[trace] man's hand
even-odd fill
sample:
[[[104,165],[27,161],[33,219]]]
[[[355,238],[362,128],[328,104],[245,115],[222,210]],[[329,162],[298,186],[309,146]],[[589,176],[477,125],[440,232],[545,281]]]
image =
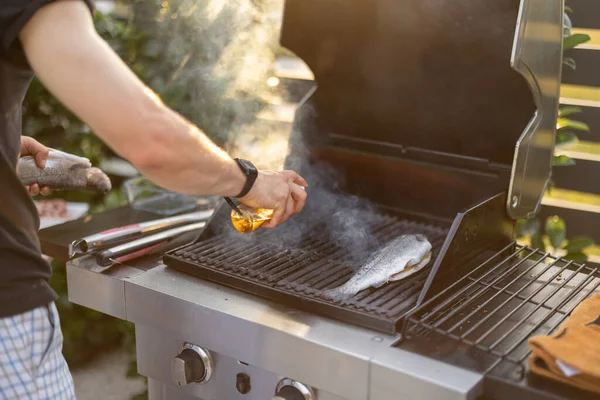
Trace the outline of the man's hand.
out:
[[[254,208],[274,209],[273,217],[262,226],[265,228],[273,228],[286,221],[292,216],[298,213],[303,209],[307,196],[305,189],[308,185],[304,179],[294,171],[284,171],[280,172],[266,171],[259,171],[257,178],[251,191],[244,197],[240,199],[240,202]]]
[[[22,136],[21,139],[21,144],[20,157],[27,156],[34,156],[36,163],[39,168],[44,168],[50,149],[30,137]],[[34,184],[26,187],[31,196],[35,196],[39,194],[48,195],[51,193],[50,188],[46,187],[40,188],[38,184]]]

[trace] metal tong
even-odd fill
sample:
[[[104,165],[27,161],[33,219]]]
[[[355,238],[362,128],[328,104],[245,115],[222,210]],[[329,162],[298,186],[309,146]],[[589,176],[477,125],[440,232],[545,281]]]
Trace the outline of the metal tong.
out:
[[[140,238],[108,249],[103,251],[96,256],[96,263],[102,267],[107,267],[116,263],[120,263],[134,259],[146,255],[163,253],[185,244],[186,243],[192,241],[197,230],[201,229],[205,226],[205,222],[198,222],[163,231],[159,233]]]
[[[228,197],[224,197],[225,200],[230,207],[239,215],[243,217],[244,215],[234,202]]]
[[[183,225],[208,220],[215,210],[210,209],[150,221],[125,226],[112,229],[73,241],[69,246],[69,258],[87,254],[100,250],[110,248],[115,246],[169,229]]]

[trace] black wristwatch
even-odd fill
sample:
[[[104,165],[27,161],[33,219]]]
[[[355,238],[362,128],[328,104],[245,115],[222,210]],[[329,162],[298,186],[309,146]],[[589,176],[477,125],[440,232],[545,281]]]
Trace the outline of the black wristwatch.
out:
[[[235,158],[235,160],[246,177],[246,182],[240,193],[234,197],[239,198],[244,197],[251,190],[258,175],[258,171],[254,165],[250,161],[242,159]]]

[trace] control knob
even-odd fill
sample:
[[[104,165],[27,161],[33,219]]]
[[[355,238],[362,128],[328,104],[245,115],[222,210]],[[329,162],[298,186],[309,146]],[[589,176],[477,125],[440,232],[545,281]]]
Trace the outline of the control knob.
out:
[[[316,400],[316,397],[313,392],[311,388],[299,382],[287,378],[282,380],[281,380],[277,386],[276,393],[272,400]]]
[[[186,343],[182,347],[178,355],[171,360],[171,371],[174,382],[179,386],[183,386],[192,383],[204,383],[208,382],[212,374],[212,360],[209,353],[203,349],[193,344]]]

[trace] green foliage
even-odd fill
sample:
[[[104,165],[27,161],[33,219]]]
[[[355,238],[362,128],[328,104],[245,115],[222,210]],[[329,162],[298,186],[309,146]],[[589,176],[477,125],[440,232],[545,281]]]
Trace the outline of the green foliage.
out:
[[[571,158],[565,155],[560,155],[558,156],[554,156],[553,159],[553,167],[570,166],[575,165],[575,161]]]
[[[561,247],[566,237],[566,226],[563,219],[557,216],[546,219],[545,232],[549,239],[551,246],[556,249]]]
[[[578,237],[571,239],[565,247],[565,249],[570,253],[580,253],[587,248],[594,245],[594,241],[587,237]]]
[[[574,133],[570,132],[557,132],[556,141],[556,146],[566,145],[574,143],[578,141],[578,138]]]
[[[564,50],[568,50],[573,48],[590,40],[590,36],[586,34],[573,34],[575,35],[570,35],[563,40],[563,48]]]
[[[573,48],[590,40],[589,35],[583,34],[571,34],[572,28],[572,23],[570,18],[567,13],[572,11],[569,7],[565,7],[564,21],[563,26],[563,50],[569,50]],[[563,57],[563,64],[575,70],[576,70],[576,64],[575,60],[571,57]]]
[[[557,125],[556,146],[558,147],[574,143],[578,141],[578,137],[572,130],[583,131],[589,131],[589,126],[582,122],[566,118],[569,115],[581,112],[580,108],[568,106],[569,107],[562,107],[559,111]],[[590,40],[589,35],[581,34],[571,34],[572,27],[572,23],[570,18],[566,12],[572,12],[571,8],[565,7],[563,30],[563,50],[568,50],[573,48]],[[553,157],[553,167],[571,166],[576,163],[570,157],[563,155]],[[571,57],[563,57],[563,63],[574,70],[576,69],[576,61]]]
[[[558,118],[557,123],[557,128],[558,130],[569,129],[582,131],[589,132],[590,129],[588,125],[582,122],[569,119],[565,118]]]
[[[568,145],[578,141],[578,136],[572,131],[580,131],[589,132],[591,128],[585,123],[568,118],[566,117],[575,114],[580,113],[581,109],[578,107],[570,106],[566,106],[559,109],[557,123],[557,133],[555,143],[557,147]],[[575,164],[575,161],[571,158],[564,155],[554,156],[553,162],[553,166],[557,167],[564,166],[570,166]]]
[[[582,111],[580,107],[574,106],[564,106],[560,108],[559,109],[558,114],[558,118],[564,118],[570,115],[579,113]]]
[[[517,221],[516,231],[516,235],[518,239],[528,238],[532,247],[542,250],[554,252],[558,250],[562,250],[566,252],[564,258],[580,262],[584,262],[588,259],[584,251],[595,244],[591,238],[583,236],[571,238],[567,240],[567,230],[565,222],[561,217],[555,215],[547,218],[542,229],[542,221],[539,219],[522,220]],[[548,242],[548,247],[544,241]]]

